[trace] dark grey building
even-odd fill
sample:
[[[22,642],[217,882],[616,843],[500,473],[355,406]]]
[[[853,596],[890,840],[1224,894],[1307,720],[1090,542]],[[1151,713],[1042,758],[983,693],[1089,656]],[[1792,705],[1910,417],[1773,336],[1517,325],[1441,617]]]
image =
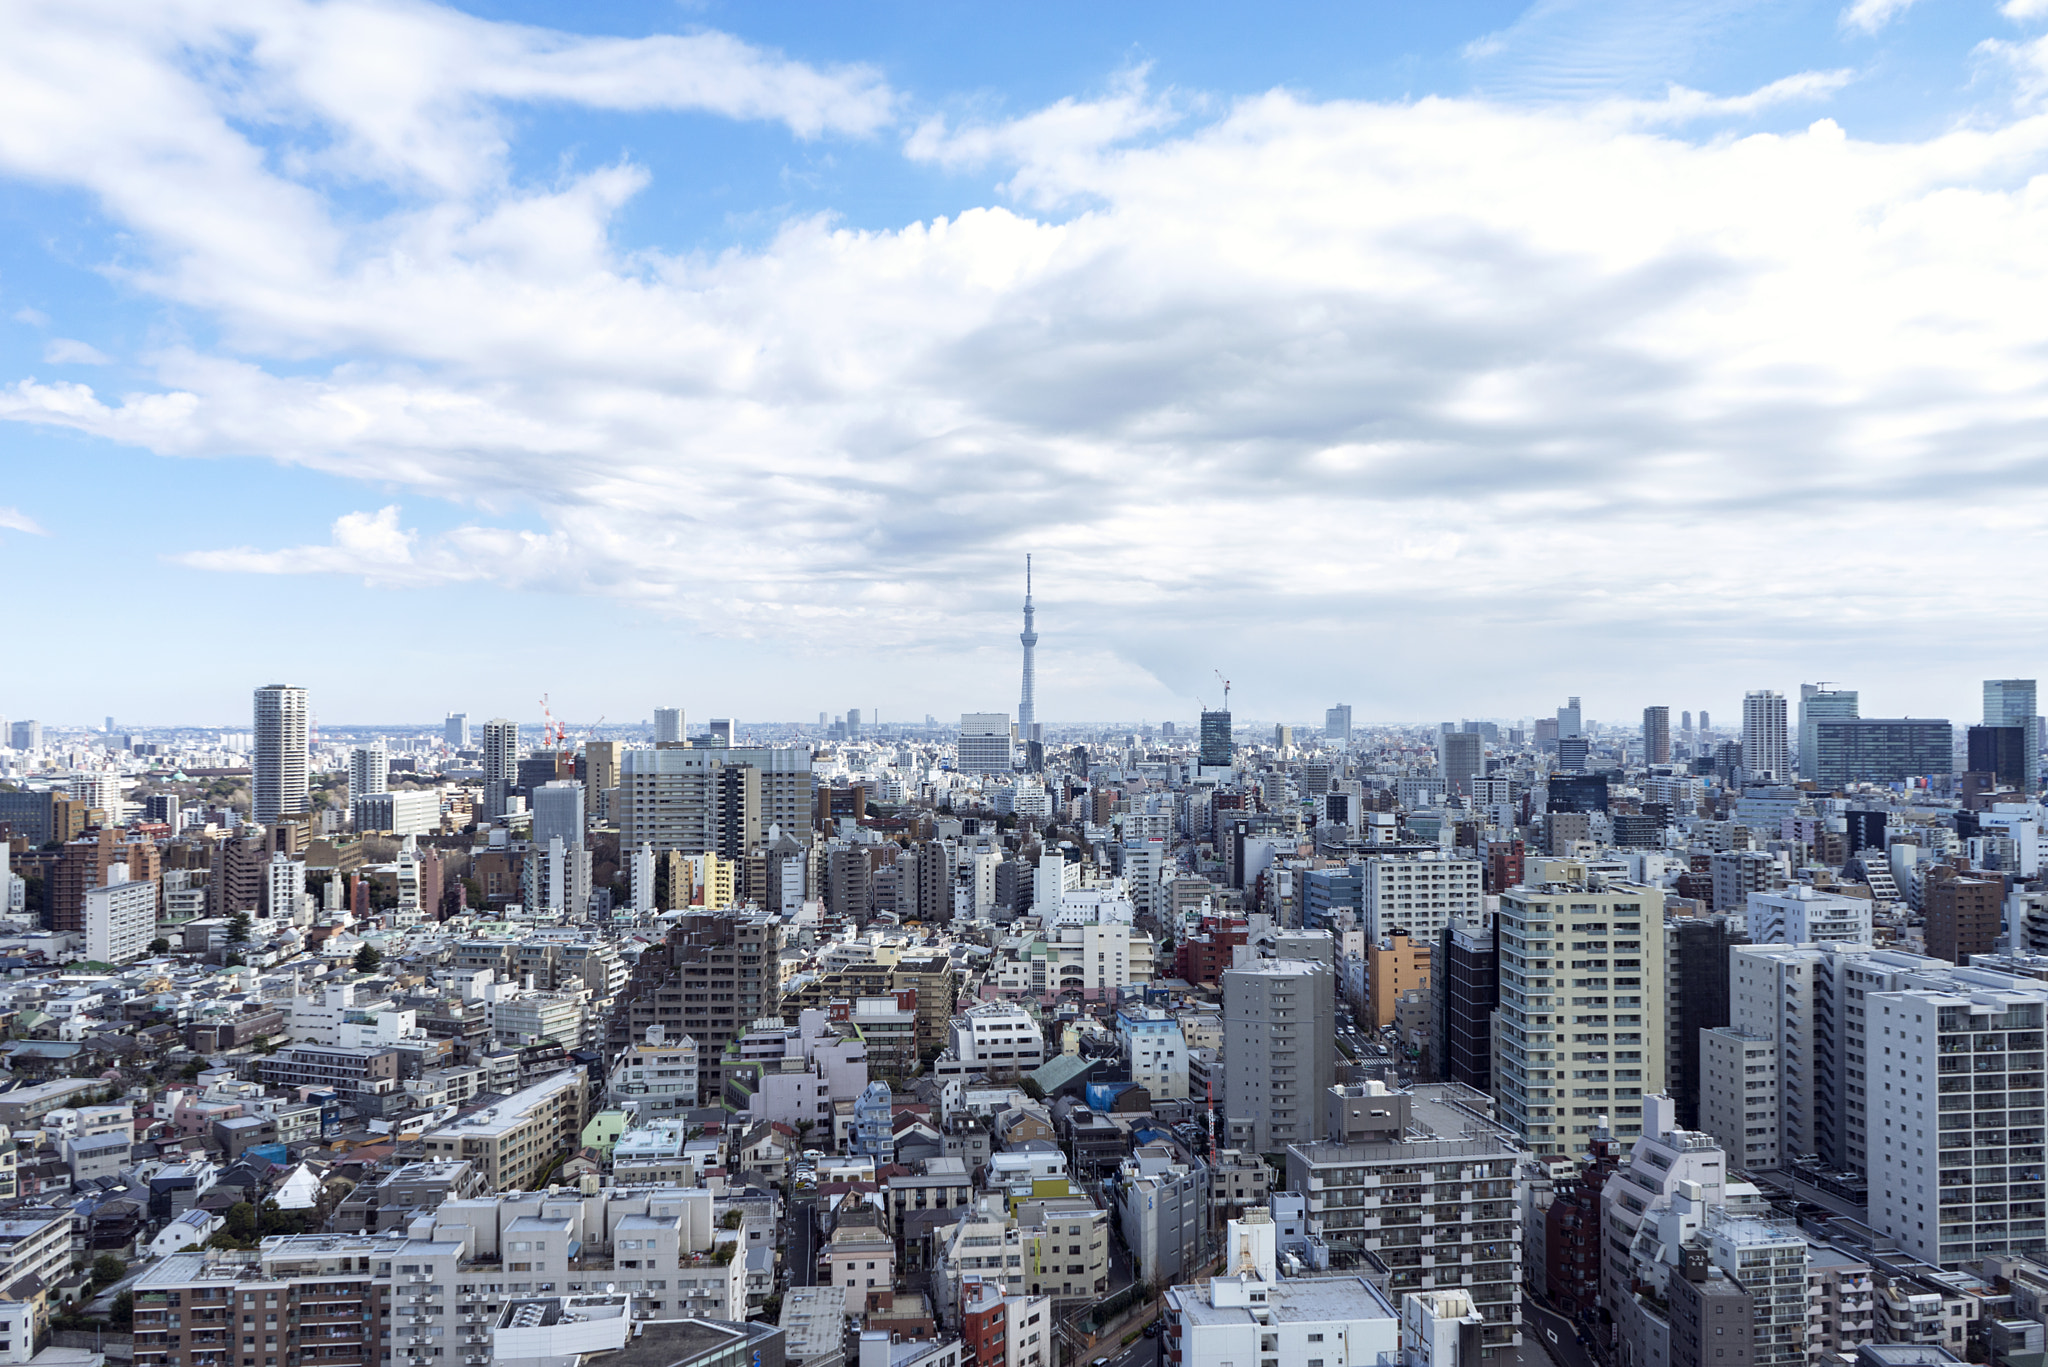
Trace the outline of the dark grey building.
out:
[[[1890,783],[1914,777],[1953,773],[1953,727],[1946,719],[1872,718],[1868,719],[1823,719],[1815,722],[1816,746],[1815,780],[1823,789],[1859,782]]]
[[[2028,790],[2026,729],[2020,726],[1992,725],[1972,725],[1967,731],[1967,771],[1993,774],[2000,784],[2024,791]]]
[[[1699,1130],[1699,1100],[1701,1092],[1700,1031],[1730,1025],[1730,950],[1735,945],[1749,943],[1742,915],[1725,913],[1698,917],[1675,917],[1666,921],[1667,1030],[1666,1073],[1669,1094],[1674,1098],[1677,1126],[1689,1130]]]
[[[1491,923],[1456,922],[1442,930],[1432,955],[1432,988],[1437,1008],[1433,1055],[1434,1073],[1440,1080],[1461,1083],[1486,1094],[1492,1091],[1491,1058],[1492,1052],[1491,1017],[1499,1002],[1498,952],[1497,935]]]

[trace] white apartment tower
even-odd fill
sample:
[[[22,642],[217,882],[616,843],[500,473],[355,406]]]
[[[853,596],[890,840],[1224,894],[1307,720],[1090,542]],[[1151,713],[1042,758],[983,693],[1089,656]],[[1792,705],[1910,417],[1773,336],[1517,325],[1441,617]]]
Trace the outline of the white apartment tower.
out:
[[[1506,890],[1500,898],[1500,1004],[1495,1019],[1495,1086],[1503,1121],[1539,1155],[1583,1153],[1603,1117],[1610,1117],[1613,1134],[1627,1140],[1643,1132],[1643,1096],[1664,1091],[1666,991],[1663,892],[1650,886],[1589,880],[1527,885]]]
[[[681,744],[684,740],[684,713],[682,708],[655,708],[653,718],[655,744]]]
[[[310,804],[309,771],[310,714],[306,689],[277,683],[255,690],[253,715],[255,749],[252,776],[252,819],[259,824],[272,824],[283,818],[306,814]]]
[[[1382,940],[1397,928],[1408,930],[1412,942],[1437,942],[1443,930],[1454,922],[1484,919],[1483,865],[1476,859],[1443,857],[1427,851],[1419,856],[1374,856],[1364,860],[1364,904],[1366,933],[1371,940]]]
[[[389,789],[389,755],[383,740],[376,740],[368,746],[353,748],[350,753],[349,784],[348,792],[351,802],[361,797],[386,793]]]
[[[155,932],[158,898],[157,884],[151,880],[130,881],[127,863],[116,863],[109,869],[107,885],[87,890],[85,910],[87,959],[110,964],[124,964],[144,957]]]
[[[1786,781],[1791,772],[1786,698],[1774,690],[1756,690],[1745,694],[1743,709],[1742,764],[1750,781],[1773,780]]]

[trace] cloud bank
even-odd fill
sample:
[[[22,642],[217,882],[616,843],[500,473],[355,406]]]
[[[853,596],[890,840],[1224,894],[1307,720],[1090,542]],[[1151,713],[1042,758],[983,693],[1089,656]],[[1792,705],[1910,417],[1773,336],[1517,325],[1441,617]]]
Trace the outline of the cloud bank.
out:
[[[1283,90],[1218,106],[1149,89],[1144,73],[1009,121],[966,127],[919,115],[872,69],[818,69],[719,35],[600,41],[481,21],[423,4],[171,5],[140,26],[89,4],[27,8],[0,60],[0,174],[88,191],[141,245],[109,268],[130,285],[213,319],[222,340],[149,352],[147,382],[122,391],[25,374],[0,387],[0,417],[77,430],[171,456],[263,456],[375,485],[322,545],[193,551],[185,563],[230,573],[351,575],[382,586],[477,582],[622,599],[713,632],[830,648],[961,644],[1003,628],[1023,552],[1134,671],[1191,693],[1216,632],[1254,654],[1306,637],[1361,667],[1430,655],[1429,621],[1471,643],[1720,641],[1757,652],[1934,620],[1989,642],[2040,610],[1970,588],[1978,572],[1958,549],[2036,557],[2048,512],[2048,119],[2029,111],[1911,143],[1860,142],[1824,116],[1793,132],[1746,132],[1741,119],[1830,95],[1849,72],[1797,72],[1752,93],[1537,104],[1434,98],[1396,104],[1312,100]],[[763,246],[712,257],[617,250],[612,227],[648,173],[623,161],[532,186],[507,172],[511,109],[540,102],[774,121],[798,138],[884,139],[915,162],[990,175],[990,202],[886,231],[790,220]],[[431,535],[405,525],[403,501],[432,498],[468,509],[466,525]],[[1873,28],[1904,6],[1863,2],[1843,21]]]

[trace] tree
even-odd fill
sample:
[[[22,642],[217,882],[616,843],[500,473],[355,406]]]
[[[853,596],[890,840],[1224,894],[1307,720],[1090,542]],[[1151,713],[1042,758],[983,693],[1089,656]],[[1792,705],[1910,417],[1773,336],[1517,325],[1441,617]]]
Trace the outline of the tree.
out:
[[[150,942],[148,952],[153,955],[160,955],[170,952],[170,943],[168,939],[163,937],[157,937]]]
[[[241,953],[228,953],[223,962],[225,967],[231,968],[245,966],[247,961]]]
[[[132,1293],[124,1290],[115,1297],[110,1309],[109,1318],[113,1326],[122,1330],[132,1329],[133,1319],[133,1300]]]
[[[381,953],[371,945],[363,944],[354,956],[353,965],[355,971],[363,973],[373,972],[380,966],[382,959]]]
[[[236,1241],[245,1244],[255,1239],[259,1231],[258,1214],[256,1207],[244,1201],[233,1204],[224,1214],[225,1224],[223,1232]]]
[[[232,944],[243,944],[249,939],[250,929],[250,919],[245,912],[237,912],[230,922],[228,933],[228,942]]]
[[[109,1285],[119,1280],[124,1274],[127,1266],[123,1261],[111,1254],[102,1254],[94,1259],[91,1268],[91,1276],[95,1289]]]

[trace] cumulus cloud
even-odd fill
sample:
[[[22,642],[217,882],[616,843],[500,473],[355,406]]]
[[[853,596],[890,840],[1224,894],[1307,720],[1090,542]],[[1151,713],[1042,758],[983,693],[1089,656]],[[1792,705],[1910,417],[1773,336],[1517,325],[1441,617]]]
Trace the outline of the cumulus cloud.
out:
[[[1840,16],[1841,26],[1869,33],[1877,32],[1913,6],[1916,0],[1855,0]]]
[[[4,506],[0,506],[0,529],[10,530],[40,536],[48,535],[43,528],[33,519],[16,508]]]
[[[1831,642],[1921,619],[1997,637],[2027,609],[1973,592],[1949,547],[2029,558],[2048,529],[2048,402],[2037,380],[2048,313],[2048,121],[2028,116],[1915,141],[1865,143],[1824,117],[1797,131],[1738,134],[1714,123],[1829,95],[1847,75],[1804,72],[1747,94],[1539,105],[1439,98],[1375,105],[1271,93],[1218,108],[1149,90],[1142,74],[1001,124],[912,127],[906,155],[997,180],[994,201],[888,231],[793,220],[761,247],[711,257],[613,251],[608,228],[646,173],[620,163],[541,189],[500,184],[468,140],[510,99],[655,100],[670,80],[638,74],[684,49],[599,45],[485,25],[488,51],[452,101],[404,62],[397,98],[353,101],[314,38],[339,16],[476,33],[481,22],[425,8],[294,7],[290,43],[264,28],[232,80],[170,59],[158,33],[117,48],[118,79],[63,61],[68,10],[43,12],[0,87],[0,167],[86,187],[157,250],[133,278],[220,321],[224,345],[154,353],[154,383],[126,393],[25,376],[0,390],[0,414],[182,456],[261,455],[468,508],[451,532],[408,530],[396,504],[339,518],[326,544],[199,551],[184,563],[218,572],[343,574],[395,586],[477,581],[621,599],[719,632],[822,646],[956,644],[1008,623],[1014,563],[1038,551],[1042,596],[1095,623],[1126,665],[1187,695],[1216,646],[1282,659],[1312,639],[1353,655],[1397,648],[1426,622],[1485,623],[1488,652],[1599,630],[1603,641]],[[689,97],[737,117],[779,117],[797,134],[867,136],[897,107],[878,77],[803,70],[760,53],[747,95],[689,86]],[[295,167],[261,153],[229,115],[238,100],[338,129]],[[332,178],[347,173],[428,198],[367,227],[347,217]],[[220,198],[155,193],[199,174],[226,178]],[[202,6],[202,35],[235,26]]]
[[[51,364],[72,364],[102,365],[110,363],[110,358],[97,348],[76,339],[61,338],[51,340],[44,347],[44,359]]]
[[[2022,22],[2038,19],[2048,15],[2048,0],[2007,0],[2001,7],[2001,12],[2010,19]]]

